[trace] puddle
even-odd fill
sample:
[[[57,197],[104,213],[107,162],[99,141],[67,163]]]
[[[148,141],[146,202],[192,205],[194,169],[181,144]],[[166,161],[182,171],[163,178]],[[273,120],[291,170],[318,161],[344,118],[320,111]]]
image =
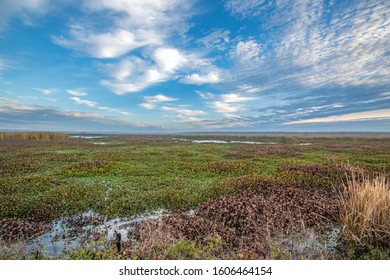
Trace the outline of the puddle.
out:
[[[66,218],[62,218],[52,223],[52,229],[39,237],[32,240],[28,247],[28,251],[32,252],[38,249],[42,250],[45,255],[52,256],[59,255],[80,248],[84,241],[89,240],[95,236],[99,235],[104,236],[106,240],[113,240],[116,232],[120,233],[122,241],[128,241],[128,232],[134,229],[137,223],[148,220],[158,219],[165,215],[169,215],[167,211],[161,210],[152,213],[130,218],[125,218],[105,219],[90,210],[74,216]]]
[[[320,236],[311,230],[306,231],[302,236],[294,237],[288,237],[284,240],[280,240],[283,247],[289,251],[293,259],[321,259],[322,256],[331,255],[337,252],[336,248],[338,244],[338,239],[341,233],[341,228],[335,227],[329,230],[324,236]]]
[[[325,247],[328,252],[330,252],[334,250],[338,243],[337,244],[338,238],[339,238],[341,233],[341,229],[337,227],[333,228],[327,233],[327,238],[325,242]]]
[[[99,145],[105,145],[109,143],[105,142],[92,142],[92,144]]]
[[[246,141],[236,141],[218,140],[194,140],[178,138],[173,138],[171,139],[175,141],[179,141],[190,142],[200,144],[207,143],[226,144],[242,144],[261,145],[273,145],[278,143],[276,142],[264,142]]]
[[[107,138],[107,136],[87,136],[73,135],[75,136],[70,136],[70,138],[74,138],[87,139],[96,139],[103,138]]]
[[[299,143],[301,144],[297,144],[295,145],[301,146],[305,146],[312,145],[312,143]]]

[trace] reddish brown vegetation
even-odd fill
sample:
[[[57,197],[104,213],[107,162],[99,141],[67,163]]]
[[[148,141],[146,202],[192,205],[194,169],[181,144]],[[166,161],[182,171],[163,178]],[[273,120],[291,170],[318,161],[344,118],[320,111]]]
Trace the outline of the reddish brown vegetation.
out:
[[[14,218],[10,219],[5,219],[0,222],[0,240],[7,241],[23,240],[27,240],[32,239],[39,236],[47,230],[48,226],[41,222],[37,222],[27,219]]]
[[[183,238],[204,245],[213,236],[218,236],[236,251],[245,252],[256,258],[265,258],[269,253],[271,240],[282,234],[298,233],[305,227],[313,228],[319,231],[323,230],[329,222],[333,220],[334,215],[338,208],[336,194],[332,191],[317,189],[301,189],[290,187],[272,186],[274,187],[264,187],[257,190],[244,189],[235,194],[208,201],[196,207],[193,215],[183,213],[165,217],[160,221],[151,221],[142,223],[138,225],[132,237],[139,242],[149,242],[148,246],[153,246],[149,241],[154,239],[153,234],[160,231],[159,243],[161,244],[161,236],[168,236],[169,240]]]

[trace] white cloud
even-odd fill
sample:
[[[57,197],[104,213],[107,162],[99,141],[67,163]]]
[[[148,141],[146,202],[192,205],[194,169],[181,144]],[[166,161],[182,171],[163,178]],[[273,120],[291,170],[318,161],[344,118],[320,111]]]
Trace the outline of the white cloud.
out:
[[[176,49],[172,48],[159,48],[153,53],[153,58],[155,62],[161,71],[169,73],[171,73],[175,71],[187,62],[187,58]]]
[[[137,92],[142,90],[148,86],[150,85],[146,84],[140,84],[142,83],[136,84],[128,82],[122,82],[106,80],[101,80],[101,84],[108,87],[111,91],[119,95],[122,95],[129,92]]]
[[[243,85],[239,85],[239,91],[249,93],[259,93],[266,89],[264,87],[260,87],[252,85],[245,84]]]
[[[379,110],[374,110],[362,112],[345,114],[320,118],[307,119],[303,120],[293,121],[284,123],[284,124],[289,125],[295,124],[316,123],[340,122],[347,121],[354,121],[369,120],[390,119],[390,109],[381,109]]]
[[[110,32],[96,34],[83,27],[73,25],[70,34],[72,35],[73,39],[66,39],[62,37],[56,37],[53,39],[55,43],[63,47],[74,49],[78,51],[83,52],[90,56],[98,58],[115,58],[123,55],[137,48],[148,45],[159,43],[159,39],[157,34],[141,34],[137,35],[127,30],[120,29]]]
[[[180,80],[182,83],[189,84],[194,84],[199,85],[209,83],[218,83],[222,82],[221,78],[220,78],[218,73],[213,71],[214,72],[210,72],[206,75],[200,75],[196,73],[189,75]]]
[[[0,104],[5,105],[13,105],[18,103],[18,101],[12,99],[0,97]]]
[[[267,8],[271,5],[273,1],[261,0],[248,0],[244,1],[240,0],[227,0],[225,3],[225,9],[229,11],[231,14],[240,18],[251,17],[259,15]]]
[[[330,24],[327,23],[329,14],[325,12],[326,3],[322,1],[300,3],[289,4],[285,3],[281,5],[280,9],[284,8],[289,11],[280,12],[279,16],[289,21],[288,27],[283,32],[283,36],[276,46],[275,50],[280,62],[284,65],[297,66],[303,69],[296,77],[302,84],[311,85],[337,84],[343,86],[376,85],[388,84],[390,80],[390,61],[386,55],[387,47],[390,43],[390,23],[387,16],[390,12],[390,6],[380,2],[369,1],[365,2],[357,1],[346,7],[335,9],[330,16]]]
[[[227,128],[242,127],[246,127],[250,125],[250,124],[247,119],[243,118],[244,117],[237,116],[230,114],[226,114],[223,118],[215,119],[206,119],[178,117],[180,119],[182,119],[182,121],[187,123],[195,127],[205,129],[216,129]]]
[[[69,98],[77,103],[75,104],[82,105],[86,105],[90,107],[95,107],[99,104],[97,102],[89,101],[90,100],[81,99],[78,97],[71,97]],[[118,109],[105,106],[98,106],[97,109],[113,113],[116,113],[121,114],[126,116],[131,115],[131,113],[124,111],[122,111]]]
[[[34,96],[18,96],[19,98],[26,99],[38,100],[38,97]]]
[[[122,111],[117,109],[104,106],[99,106],[98,109],[101,110],[107,111],[110,112],[117,113],[128,116],[129,115],[130,115],[132,114],[125,111]]]
[[[146,129],[155,130],[156,126],[149,126],[148,124],[137,122],[132,122],[127,120],[104,115],[86,112],[82,112],[65,110],[59,110],[53,107],[35,106],[8,106],[6,107],[0,107],[0,112],[2,112],[2,118],[7,121],[4,124],[4,128],[8,129],[33,130],[52,130],[56,131],[60,130],[85,131],[134,131],[134,129]],[[34,120],[35,126],[31,127],[31,120]]]
[[[232,94],[224,94],[220,95],[220,99],[224,102],[228,103],[241,102],[256,100],[256,98],[252,97],[248,97],[242,96],[238,94],[230,93]]]
[[[222,29],[218,29],[211,32],[211,33],[204,37],[197,40],[197,42],[202,44],[208,48],[216,49],[221,51],[226,50],[227,46],[227,45],[230,41],[229,34],[230,36],[230,31],[228,30]]]
[[[173,111],[183,115],[186,116],[196,117],[197,116],[206,115],[207,113],[201,110],[192,110],[180,107],[172,107],[164,106],[160,108],[162,109],[160,110],[167,111]]]
[[[158,108],[156,103],[160,103],[173,101],[177,101],[179,99],[175,98],[169,97],[162,94],[157,94],[159,95],[151,96],[146,96],[144,97],[145,103],[143,103],[139,104],[139,106],[145,109],[150,110]],[[170,107],[166,107],[164,108],[168,108]]]
[[[69,93],[71,95],[81,97],[81,96],[85,96],[88,94],[84,91],[79,89],[74,89],[76,90],[66,90],[68,94]]]
[[[318,111],[324,111],[324,109],[342,108],[344,105],[336,103],[334,104],[325,105],[319,106],[315,106],[308,108],[298,108],[295,112],[290,114],[284,115],[284,117],[297,117],[306,116]]]
[[[242,117],[235,115],[232,114],[235,113],[246,110],[245,102],[256,100],[256,98],[255,97],[251,97],[245,96],[235,93],[231,93],[227,94],[222,94],[214,98],[217,98],[217,100],[210,103],[206,102],[206,103],[210,107],[214,109],[217,113],[223,114],[225,118],[242,118]]]
[[[230,52],[230,56],[233,58],[237,59],[239,62],[243,63],[254,62],[258,62],[260,59],[260,55],[262,51],[262,48],[260,44],[254,40],[250,40],[245,42],[243,41],[238,42],[238,43],[234,49]]]
[[[122,81],[110,80],[102,80],[100,84],[107,86],[110,90],[119,95],[122,95],[129,92],[138,92],[150,86],[155,83],[164,82],[167,78],[167,74],[157,69],[152,68],[147,70],[139,76],[134,77],[134,83],[127,80]]]
[[[203,92],[196,90],[195,89],[196,94],[197,94],[203,99],[212,99],[216,96],[215,95],[209,92]]]
[[[45,95],[49,95],[54,93],[58,90],[54,88],[34,88],[32,89],[36,90]]]
[[[32,111],[36,109],[38,107],[30,106],[4,106],[0,107],[0,112],[5,112],[17,110],[24,111]]]
[[[169,97],[162,94],[157,94],[159,95],[152,96],[148,96],[144,97],[145,101],[149,103],[169,102],[170,101],[175,101],[179,100],[176,98]]]
[[[22,19],[25,24],[32,25],[32,16],[38,16],[43,15],[48,12],[52,4],[50,0],[17,0],[19,1],[11,0],[2,0],[0,12],[0,30],[5,28],[10,20],[14,17],[18,17]]]
[[[107,64],[105,67],[107,74],[109,75],[116,80],[120,82],[124,82],[131,77],[139,75],[139,73],[143,72],[147,68],[147,64],[145,61],[138,57],[134,56],[130,56],[130,57],[123,58],[119,63],[113,64]]]
[[[90,107],[95,107],[98,103],[92,101],[81,99],[78,97],[70,97],[70,99],[76,102],[76,104],[82,105],[86,105]]]
[[[101,84],[107,87],[116,94],[121,95],[131,92],[139,92],[155,84],[167,81],[171,79],[180,79],[180,75],[175,75],[179,71],[185,69],[197,70],[202,73],[209,72],[211,63],[206,59],[202,59],[201,55],[185,53],[176,48],[168,47],[171,36],[183,36],[190,26],[186,21],[194,14],[193,1],[177,0],[146,0],[142,1],[102,0],[98,1],[84,0],[80,5],[84,7],[84,14],[78,20],[74,20],[69,26],[69,34],[64,36],[57,36],[53,38],[54,42],[64,47],[72,49],[92,57],[101,58],[122,58],[118,63],[104,65],[104,68],[111,78],[101,79]],[[185,80],[196,79],[195,83],[216,82],[216,75],[202,76],[195,74]],[[90,20],[90,15],[99,16],[101,21],[112,23],[103,30],[99,24]],[[129,54],[137,48],[141,49],[137,56]]]
[[[200,58],[193,54],[186,54],[174,48],[157,48],[149,55],[145,55],[144,59],[137,57],[126,58],[117,65],[109,65],[106,67],[112,74],[113,80],[103,80],[101,83],[117,94],[122,95],[129,92],[138,92],[157,83],[164,82],[168,80],[176,78],[175,73],[180,70],[187,69],[202,68],[206,68],[210,67],[210,63],[205,59]],[[209,78],[215,78],[212,73],[211,76],[203,78],[205,82]]]
[[[182,34],[188,27],[186,21],[191,14],[191,9],[193,4],[189,1],[177,0],[151,0],[135,1],[113,0],[102,0],[98,1],[90,0],[86,0],[82,2],[86,16],[77,23],[73,23],[70,27],[69,37],[58,36],[54,38],[54,42],[64,47],[72,49],[86,54],[93,57],[102,58],[112,58],[119,57],[137,48],[148,46],[163,46],[167,38],[174,34]],[[96,23],[90,20],[88,16],[92,14],[98,15],[101,20],[105,20],[110,23],[111,28],[102,32]]]
[[[241,111],[243,108],[241,105],[237,104],[232,104],[224,102],[218,101],[216,101],[211,103],[211,107],[217,112],[223,114],[229,114]]]
[[[154,103],[142,103],[140,104],[139,105],[139,106],[145,109],[150,110],[154,109],[156,108],[156,104]]]

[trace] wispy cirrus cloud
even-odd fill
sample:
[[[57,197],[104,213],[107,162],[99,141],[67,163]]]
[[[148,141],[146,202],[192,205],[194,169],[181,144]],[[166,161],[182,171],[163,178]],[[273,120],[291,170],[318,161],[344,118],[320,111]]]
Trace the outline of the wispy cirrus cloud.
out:
[[[35,90],[41,93],[41,94],[48,95],[52,94],[58,91],[56,90],[58,89],[52,88],[32,88]]]
[[[159,95],[149,96],[145,96],[144,98],[146,102],[151,103],[156,103],[165,102],[176,101],[179,99],[175,98],[169,97],[162,94],[157,94]]]
[[[0,104],[4,106],[5,105],[14,105],[18,103],[18,101],[16,100],[11,99],[7,98],[0,97]]]
[[[145,103],[143,103],[139,104],[139,106],[145,109],[149,110],[156,109],[158,104],[159,103],[170,102],[179,100],[177,98],[169,97],[162,94],[157,94],[159,95],[150,96],[146,96],[144,97]]]
[[[75,89],[71,90],[70,89],[66,90],[67,92],[68,93],[71,95],[79,97],[86,96],[87,94],[86,92],[80,89]]]
[[[98,106],[100,107],[96,107],[100,110],[109,111],[107,112],[117,113],[127,116],[131,115],[131,113],[124,111],[119,110],[119,109],[103,106]]]
[[[216,101],[211,103],[211,107],[217,112],[223,114],[229,114],[238,112],[243,110],[243,108],[241,105],[237,104],[232,104],[225,102],[220,101]]]
[[[222,94],[218,97],[220,98],[222,102],[229,103],[233,103],[251,101],[256,100],[256,98],[254,97],[248,96],[244,96],[239,94],[233,93],[229,93],[231,94]]]
[[[93,113],[59,109],[54,107],[36,106],[0,106],[2,126],[3,129],[27,129],[31,130],[31,124],[34,123],[34,130],[52,130],[56,131],[60,130],[64,131],[68,130],[97,131],[107,131],[111,132],[116,131],[127,131],[158,130],[159,127],[137,122],[133,122],[121,119]]]
[[[315,123],[341,122],[355,121],[379,119],[380,120],[386,119],[390,119],[390,109],[379,109],[381,110],[376,110],[346,114],[331,116],[320,118],[306,119],[295,121],[287,122],[283,124],[290,125],[296,124]]]
[[[220,50],[218,51],[225,51],[228,47],[229,41],[230,43],[230,38],[229,36],[231,32],[228,30],[222,28],[211,31],[208,35],[207,35],[201,38],[197,39],[197,42],[203,45],[208,48]]]
[[[259,15],[266,10],[272,5],[274,1],[260,0],[252,0],[248,1],[236,0],[229,0],[225,1],[225,9],[231,13],[233,15],[239,18],[252,17],[258,16]]]
[[[198,85],[207,84],[221,83],[223,81],[222,80],[219,73],[214,71],[204,75],[196,73],[189,75],[186,76],[182,79],[180,81],[185,84],[194,84]]]
[[[195,93],[201,97],[203,99],[209,100],[210,99],[214,99],[215,97],[215,95],[209,92],[204,92],[196,90],[195,89]]]
[[[207,115],[208,113],[202,110],[198,110],[188,109],[189,105],[181,105],[179,106],[174,106],[176,107],[168,106],[163,106],[159,108],[159,109],[168,113],[172,113],[171,117],[172,116],[180,123],[196,123],[202,120],[201,117]]]
[[[207,93],[207,94],[202,93],[198,93],[205,102],[206,106],[210,107],[216,112],[223,115],[227,118],[241,118],[234,114],[239,112],[246,111],[246,102],[253,101],[257,99],[256,97],[237,93],[218,94],[220,95]]]
[[[225,8],[233,15],[243,20],[251,20],[256,21],[261,17],[262,22],[259,26],[263,37],[254,39],[232,38],[232,42],[237,42],[235,47],[230,49],[230,58],[237,61],[227,89],[234,92],[239,88],[242,92],[251,93],[259,97],[259,102],[255,103],[241,112],[238,107],[231,107],[219,100],[214,104],[215,110],[223,111],[224,109],[232,111],[237,115],[242,114],[269,124],[297,122],[296,118],[317,119],[331,114],[346,115],[358,111],[373,111],[385,107],[386,97],[380,95],[390,85],[390,61],[386,46],[390,44],[390,24],[387,15],[390,11],[390,5],[382,1],[356,1],[347,3],[343,1],[297,1],[279,0],[277,1],[225,1]],[[261,66],[251,67],[251,62],[260,56]],[[248,63],[240,63],[239,53],[248,58]],[[254,43],[247,43],[253,40],[259,44],[257,51]],[[342,104],[342,107],[332,107],[333,104]],[[273,107],[277,110],[273,112],[266,109]]]
[[[70,99],[74,101],[77,105],[85,105],[89,107],[96,107],[97,109],[112,113],[117,113],[122,115],[127,116],[131,115],[131,113],[114,108],[109,107],[105,106],[98,106],[98,103],[96,102],[84,99],[81,99],[80,97],[74,96],[76,97],[70,97]],[[78,91],[75,92],[79,93]]]
[[[0,15],[0,31],[4,29],[8,24],[8,23],[12,18],[17,17],[21,18],[26,25],[31,25],[33,18],[37,16],[41,16],[48,12],[52,6],[52,1],[48,0],[33,0],[35,1],[27,0],[21,0],[17,1],[9,0],[3,0],[1,4]]]
[[[290,8],[286,18],[291,18],[288,28],[283,31],[284,35],[276,49],[278,58],[281,63],[292,63],[301,69],[301,75],[297,76],[300,82],[309,85],[338,84],[342,86],[354,85],[383,84],[390,82],[390,61],[386,53],[386,47],[390,42],[390,25],[386,16],[390,11],[390,5],[376,1],[356,1],[353,5],[344,6],[340,4],[336,7],[330,7],[323,1],[300,3],[291,4],[286,2],[281,5],[282,9]],[[331,15],[330,24],[326,24],[330,9]]]
[[[201,110],[194,110],[188,109],[184,107],[176,107],[165,106],[161,107],[161,110],[166,111],[171,111],[176,112],[182,115],[187,116],[193,117],[198,116],[206,115],[207,114],[205,111]]]
[[[79,98],[80,97],[70,97],[71,100],[75,101],[76,104],[81,105],[85,105],[90,107],[94,107],[99,103],[91,101]]]
[[[276,54],[265,61],[264,70],[257,73],[253,71],[243,73],[243,79],[248,79],[249,74],[251,81],[276,84],[281,81],[295,83],[305,87],[335,85],[344,86],[369,85],[382,85],[390,83],[390,61],[386,52],[386,47],[390,42],[390,25],[386,16],[390,11],[390,6],[386,3],[375,1],[356,1],[347,5],[342,1],[336,5],[326,1],[293,1],[281,0],[268,2],[272,4],[271,13],[263,15],[264,29],[273,30],[265,36]],[[271,73],[273,80],[266,79]],[[252,17],[249,13],[247,16]]]

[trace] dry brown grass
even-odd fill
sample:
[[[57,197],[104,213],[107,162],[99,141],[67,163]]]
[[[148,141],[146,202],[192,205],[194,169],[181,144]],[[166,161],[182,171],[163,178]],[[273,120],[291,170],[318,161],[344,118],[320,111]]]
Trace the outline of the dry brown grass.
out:
[[[340,210],[340,220],[343,230],[343,236],[349,241],[362,245],[381,245],[390,246],[390,193],[389,182],[383,174],[375,177],[369,177],[359,170],[353,170],[344,184],[339,194]]]
[[[64,133],[54,132],[3,132],[1,133],[0,134],[0,140],[7,139],[20,139],[27,140],[42,141],[46,141],[63,140],[68,138],[68,135]]]

